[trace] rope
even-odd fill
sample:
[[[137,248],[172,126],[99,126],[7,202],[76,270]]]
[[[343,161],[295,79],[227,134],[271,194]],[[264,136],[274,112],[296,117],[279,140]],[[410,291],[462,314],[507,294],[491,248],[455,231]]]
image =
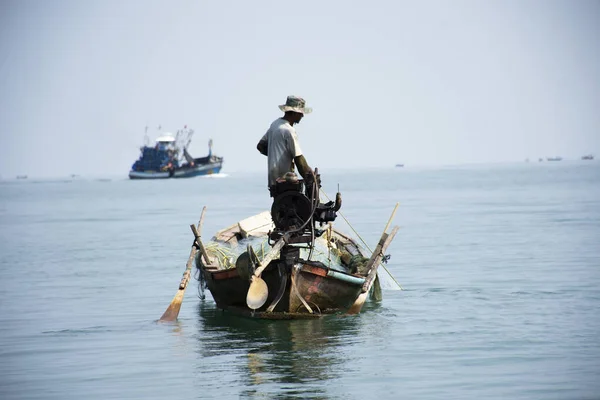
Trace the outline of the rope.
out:
[[[338,210],[337,213],[342,216],[342,217],[355,234],[371,253],[373,252],[366,242],[365,241],[358,233],[350,223],[346,217]],[[401,286],[393,276],[390,271],[386,268],[384,264],[382,263],[381,265],[390,277],[394,282],[400,289],[401,290],[403,290],[402,286]],[[330,202],[331,200],[324,191],[325,190],[321,189],[321,192]],[[387,227],[386,225],[386,229],[387,231]]]

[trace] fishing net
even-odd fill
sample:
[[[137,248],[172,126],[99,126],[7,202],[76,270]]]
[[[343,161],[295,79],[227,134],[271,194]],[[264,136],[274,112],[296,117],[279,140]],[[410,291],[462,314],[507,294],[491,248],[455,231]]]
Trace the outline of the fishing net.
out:
[[[328,241],[322,237],[318,237],[314,242],[313,250],[305,246],[299,246],[301,259],[320,262],[329,268],[337,271],[355,273],[365,274],[364,267],[368,259],[359,255],[353,256],[343,249]],[[271,249],[267,238],[249,238],[240,241],[234,246],[218,242],[209,242],[205,244],[205,248],[208,254],[214,261],[218,269],[228,269],[236,267],[236,262],[239,256],[247,251],[247,246],[250,245],[260,261]],[[199,269],[202,260],[201,257],[197,255],[196,264]]]

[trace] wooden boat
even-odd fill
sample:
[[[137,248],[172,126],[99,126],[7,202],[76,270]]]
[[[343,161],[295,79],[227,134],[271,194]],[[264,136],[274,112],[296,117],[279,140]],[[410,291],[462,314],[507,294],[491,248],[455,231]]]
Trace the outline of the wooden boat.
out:
[[[247,297],[251,287],[252,267],[249,261],[253,252],[258,255],[258,262],[269,239],[269,233],[275,229],[269,212],[263,212],[219,231],[205,247],[208,260],[201,256],[197,257],[196,265],[201,274],[201,285],[205,285],[211,293],[218,308],[249,316],[271,319],[312,318],[327,314],[350,311],[361,294],[367,292],[371,298],[381,299],[381,292],[376,276],[382,253],[391,241],[388,234],[380,243],[372,260],[365,257],[363,249],[351,238],[330,226],[319,240],[333,254],[329,257],[331,263],[305,259],[311,248],[288,245],[277,252],[261,274],[268,289],[268,295],[263,305],[254,310],[247,305]],[[247,250],[251,243],[255,244],[251,251]],[[299,257],[290,256],[297,251]]]
[[[395,213],[395,209],[374,251],[370,255],[352,238],[332,226],[341,205],[341,194],[337,194],[335,202],[321,203],[315,193],[317,184],[292,179],[277,186],[273,193],[274,201],[270,212],[266,211],[245,219],[217,232],[210,242],[203,243],[200,234],[204,210],[198,228],[191,226],[195,238],[187,268],[178,293],[160,320],[172,320],[176,318],[190,274],[191,262],[195,259],[201,289],[208,288],[218,308],[234,313],[257,318],[278,319],[318,318],[324,315],[338,313],[358,314],[367,299],[381,300],[381,291],[377,275],[378,267],[385,258],[385,253],[399,227],[387,231]],[[304,192],[311,193],[310,198]]]
[[[269,289],[265,304],[254,311],[247,304],[247,295],[250,289],[251,281],[249,255],[254,251],[259,257],[265,253],[263,248],[268,248],[268,233],[275,229],[269,212],[264,212],[239,222],[217,233],[206,247],[210,263],[206,263],[201,257],[197,257],[197,266],[200,270],[206,286],[210,291],[218,307],[238,313],[266,318],[308,318],[349,309],[360,294],[367,280],[367,275],[364,266],[368,260],[363,256],[363,251],[354,240],[334,229],[325,232],[326,238],[318,238],[322,245],[331,244],[332,260],[333,265],[318,261],[305,260],[309,248],[291,245],[275,255],[276,259],[270,262],[261,275]],[[299,253],[297,262],[293,262],[292,269],[285,259],[295,252]],[[339,262],[340,253],[349,265],[352,259],[357,270],[352,273],[350,266]],[[256,244],[251,251],[246,250],[251,243]],[[228,256],[235,253],[235,263]],[[362,266],[359,271],[356,265]]]

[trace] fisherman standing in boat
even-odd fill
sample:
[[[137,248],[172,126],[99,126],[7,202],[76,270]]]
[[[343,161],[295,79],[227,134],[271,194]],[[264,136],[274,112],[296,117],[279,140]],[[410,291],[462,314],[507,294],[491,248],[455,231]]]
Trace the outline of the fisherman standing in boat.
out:
[[[301,176],[307,181],[313,180],[314,173],[307,163],[300,146],[294,125],[300,123],[304,115],[312,112],[312,108],[305,107],[305,100],[299,97],[293,96],[288,96],[285,104],[278,107],[284,112],[284,116],[274,121],[270,126],[268,130],[258,143],[257,148],[260,153],[268,157],[268,183],[271,196],[274,196],[274,189],[278,179],[281,180],[288,174],[288,178],[294,171],[294,164]]]

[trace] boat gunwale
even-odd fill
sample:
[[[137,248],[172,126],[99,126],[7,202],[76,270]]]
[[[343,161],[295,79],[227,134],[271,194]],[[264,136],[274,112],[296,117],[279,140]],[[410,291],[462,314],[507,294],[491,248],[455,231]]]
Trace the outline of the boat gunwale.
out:
[[[307,264],[304,260],[298,260],[300,261],[296,264],[301,266],[298,271],[326,278],[330,278],[339,281],[358,286],[362,286],[366,280],[366,277],[358,274],[352,274],[330,268],[324,265],[323,266],[311,264]],[[209,269],[203,266],[203,270],[210,274],[213,279],[218,280],[224,280],[239,277],[241,278],[236,268],[232,268],[216,270]]]

